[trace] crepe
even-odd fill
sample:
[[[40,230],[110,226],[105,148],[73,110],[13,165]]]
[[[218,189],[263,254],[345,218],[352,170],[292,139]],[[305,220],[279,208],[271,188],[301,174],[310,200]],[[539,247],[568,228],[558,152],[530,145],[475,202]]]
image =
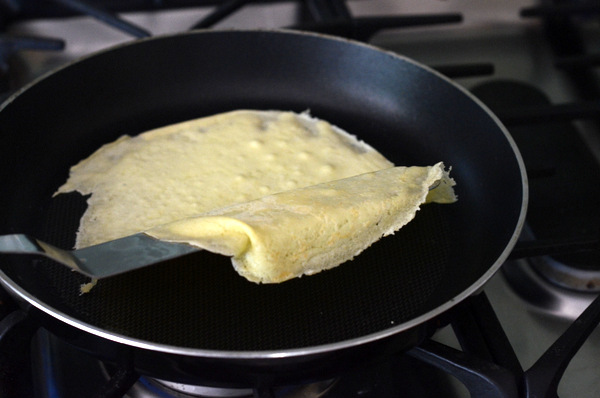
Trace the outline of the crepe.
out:
[[[150,229],[145,233],[162,240],[188,243],[213,252],[232,257],[232,262],[237,272],[248,280],[259,283],[277,283],[304,275],[311,275],[336,266],[351,259],[382,237],[393,233],[412,220],[422,204],[432,200],[441,203],[451,203],[457,200],[452,188],[454,182],[448,175],[442,163],[427,167],[395,167],[263,197],[257,200],[233,205],[197,216]]]
[[[88,196],[88,207],[80,221],[75,248],[81,248],[144,231],[163,240],[188,242],[214,252],[232,256],[235,269],[249,280],[262,283],[274,283],[328,269],[352,258],[382,236],[392,233],[412,219],[419,207],[429,199],[441,203],[454,202],[453,184],[442,164],[426,167],[396,167],[372,147],[333,125],[304,113],[273,111],[240,110],[197,119],[160,128],[131,137],[124,136],[104,146],[71,168],[69,178],[56,194],[77,191]],[[442,181],[439,187],[429,193],[430,186]],[[91,288],[92,284],[82,286],[83,293]]]
[[[312,117],[307,113],[297,114],[292,112],[240,110],[197,119],[163,127],[133,137],[125,136],[104,146],[71,168],[67,182],[59,188],[57,194],[74,191],[90,196],[77,233],[75,248],[81,248],[126,236],[163,224],[234,204],[259,198],[263,196],[391,167],[392,163],[370,146],[327,122]]]

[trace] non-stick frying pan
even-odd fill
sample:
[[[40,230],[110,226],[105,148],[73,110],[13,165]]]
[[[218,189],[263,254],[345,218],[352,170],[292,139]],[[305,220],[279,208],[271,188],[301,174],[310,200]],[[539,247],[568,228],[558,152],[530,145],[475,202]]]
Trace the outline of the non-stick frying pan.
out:
[[[255,285],[236,275],[227,258],[203,252],[103,281],[89,294],[81,296],[78,289],[85,279],[45,260],[10,256],[1,257],[1,282],[52,331],[73,344],[110,361],[127,353],[139,372],[180,382],[254,383],[267,377],[272,383],[322,376],[361,357],[410,348],[426,335],[429,321],[479,290],[505,260],[521,229],[528,197],[523,165],[514,143],[499,121],[475,98],[444,77],[408,59],[365,45],[320,35],[279,31],[201,31],[142,40],[88,57],[48,75],[10,98],[0,110],[0,165],[1,180],[0,233],[29,233],[63,248],[71,248],[86,199],[76,194],[53,196],[54,191],[67,179],[69,167],[122,134],[132,135],[167,124],[235,109],[307,110],[365,140],[398,165],[429,165],[442,161],[451,166],[459,201],[451,205],[427,204],[407,227],[375,244],[356,259],[329,271],[275,285]]]

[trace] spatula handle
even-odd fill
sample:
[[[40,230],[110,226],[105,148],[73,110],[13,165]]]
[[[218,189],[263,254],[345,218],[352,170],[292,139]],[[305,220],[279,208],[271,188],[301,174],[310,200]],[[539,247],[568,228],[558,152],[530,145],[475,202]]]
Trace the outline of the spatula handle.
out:
[[[42,255],[69,267],[73,269],[81,271],[80,263],[76,257],[71,252],[57,248],[49,244],[24,234],[14,234],[10,235],[0,235],[0,253]]]
[[[38,245],[36,240],[24,234],[14,234],[10,235],[0,235],[0,253],[22,253],[43,254],[43,249]]]

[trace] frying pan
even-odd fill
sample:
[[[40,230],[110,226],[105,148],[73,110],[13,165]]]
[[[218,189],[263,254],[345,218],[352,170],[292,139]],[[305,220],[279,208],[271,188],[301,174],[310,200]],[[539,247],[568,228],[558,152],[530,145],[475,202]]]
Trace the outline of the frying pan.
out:
[[[255,285],[234,273],[228,258],[203,252],[102,281],[90,294],[79,296],[79,285],[86,281],[49,261],[5,255],[1,259],[1,283],[51,331],[72,344],[110,362],[127,355],[138,372],[179,382],[237,385],[292,382],[298,379],[321,378],[360,361],[411,348],[425,338],[435,318],[477,291],[497,271],[515,243],[525,217],[527,187],[523,164],[514,142],[495,116],[469,93],[437,73],[406,58],[362,44],[316,34],[282,31],[200,31],[141,40],[87,57],[47,75],[7,100],[0,111],[1,163],[0,233],[28,233],[63,248],[71,248],[86,198],[76,194],[52,196],[68,175],[69,167],[122,134],[131,135],[176,122],[236,109],[274,109],[310,112],[358,136],[376,148],[397,165],[429,165],[442,161],[451,166],[459,201],[451,205],[425,205],[412,222],[397,233],[378,242],[354,260],[329,271],[275,285]]]

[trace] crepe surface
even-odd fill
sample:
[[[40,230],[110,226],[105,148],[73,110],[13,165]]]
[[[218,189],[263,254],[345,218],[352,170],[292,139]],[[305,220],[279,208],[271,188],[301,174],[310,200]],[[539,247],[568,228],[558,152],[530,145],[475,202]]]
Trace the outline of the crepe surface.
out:
[[[193,120],[160,128],[131,137],[126,135],[104,146],[71,168],[69,179],[56,193],[76,191],[89,196],[88,207],[81,219],[75,247],[82,248],[143,231],[164,240],[190,243],[214,252],[230,256],[238,273],[253,282],[276,283],[331,268],[351,259],[383,236],[393,233],[413,218],[421,205],[430,201],[450,203],[456,200],[452,187],[454,183],[441,163],[426,167],[396,167],[372,147],[327,122],[302,114],[292,112],[241,110]],[[92,285],[85,285],[81,291],[88,291]],[[439,187],[430,192],[430,188],[439,183]]]
[[[289,112],[240,110],[188,121],[149,131],[134,137],[124,136],[102,147],[90,156],[71,168],[69,179],[56,193],[76,191],[89,196],[88,207],[80,222],[75,247],[81,248],[132,234],[159,225],[237,203],[256,199],[266,195],[387,168],[394,165],[370,146],[326,122],[303,114]]]
[[[427,167],[395,167],[303,188],[287,191],[212,211],[200,216],[178,221],[150,229],[147,234],[163,240],[189,243],[207,250],[232,257],[234,266],[238,273],[251,281],[261,283],[278,283],[304,275],[310,275],[339,265],[350,260],[383,236],[392,234],[414,218],[421,205],[431,200],[441,203],[453,203],[456,199],[452,187],[455,183],[444,169],[443,163]],[[430,192],[430,187],[436,185],[435,189]]]

